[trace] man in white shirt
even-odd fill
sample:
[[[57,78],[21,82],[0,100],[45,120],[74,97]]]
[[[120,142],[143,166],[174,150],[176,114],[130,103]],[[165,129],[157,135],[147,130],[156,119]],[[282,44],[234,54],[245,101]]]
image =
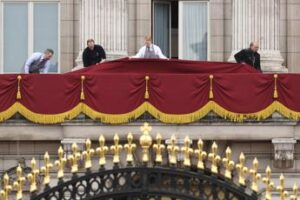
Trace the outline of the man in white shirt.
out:
[[[153,59],[158,58],[162,59],[166,59],[168,58],[164,55],[163,54],[161,50],[157,45],[153,44],[152,45],[152,40],[150,36],[146,36],[145,39],[145,46],[142,47],[136,55],[131,58],[148,58]]]
[[[40,72],[44,73],[48,73],[50,66],[50,60],[52,57],[54,53],[55,52],[51,49],[46,49],[44,52],[44,53],[37,52],[32,54],[26,61],[24,67],[24,73],[28,74],[30,73],[34,73],[39,74]]]

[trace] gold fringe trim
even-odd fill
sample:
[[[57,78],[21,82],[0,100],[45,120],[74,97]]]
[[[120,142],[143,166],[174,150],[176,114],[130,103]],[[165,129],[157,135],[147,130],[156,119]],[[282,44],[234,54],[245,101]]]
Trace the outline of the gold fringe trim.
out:
[[[2,112],[0,112],[0,122],[1,122],[5,121],[9,119],[13,116],[18,112],[18,108],[17,104],[20,104],[18,103],[19,102],[15,103],[6,110]]]
[[[82,75],[81,78],[81,89],[80,100],[85,100],[84,88],[84,84],[85,76]]]
[[[273,96],[276,100],[278,97],[277,84],[278,75],[276,74],[274,74],[274,92]]]
[[[229,111],[217,104],[218,103],[213,102],[213,107],[212,111],[214,112],[221,117],[235,122],[242,122],[247,119],[254,119],[259,121],[267,118],[271,116],[276,110],[276,105],[273,103],[266,108],[261,111],[260,111],[253,113],[237,113]]]
[[[300,120],[300,112],[297,112],[292,110],[288,108],[284,105],[277,101],[276,101],[274,102],[273,103],[275,108],[276,106],[276,111],[281,114],[285,117],[289,119],[296,120]]]
[[[35,123],[46,124],[54,124],[61,123],[67,120],[70,120],[74,118],[80,114],[82,110],[82,107],[83,103],[80,103],[72,109],[66,112],[57,114],[42,114],[36,113],[31,111],[21,104],[17,102],[17,109],[20,114],[30,121]]]
[[[296,120],[300,120],[300,112],[293,111],[277,101],[274,102],[266,108],[258,112],[252,113],[235,113],[227,110],[213,101],[209,101],[206,105],[194,112],[186,114],[169,114],[162,112],[148,102],[145,102],[133,111],[122,114],[109,114],[98,112],[94,110],[84,103],[80,103],[72,109],[66,112],[57,114],[41,114],[33,112],[28,109],[19,102],[14,103],[10,108],[0,113],[0,123],[10,118],[18,112],[27,119],[35,123],[46,124],[52,124],[61,123],[67,120],[73,119],[81,113],[85,114],[93,120],[97,120],[103,123],[116,124],[127,123],[136,119],[146,112],[148,112],[154,117],[164,123],[180,124],[191,123],[201,119],[206,116],[209,112],[213,112],[223,118],[236,122],[242,122],[247,119],[263,120],[271,116],[274,112],[278,112],[288,119]]]
[[[104,123],[114,124],[118,124],[127,123],[138,118],[139,117],[144,113],[147,111],[148,103],[149,102],[144,102],[144,103],[134,110],[128,113],[122,114],[107,114],[95,111],[92,108],[85,104],[84,103],[82,108],[83,108],[82,112],[89,117],[94,120],[96,120],[100,121]]]
[[[196,121],[206,116],[211,110],[213,102],[211,101],[198,110],[194,112],[186,114],[168,114],[160,111],[152,105],[149,103],[146,105],[148,106],[147,111],[154,117],[164,123],[181,124],[187,123],[191,123]]]
[[[18,82],[17,91],[16,99],[19,100],[21,99],[20,83],[22,78],[21,75],[18,75],[17,78]]]
[[[209,75],[210,83],[209,99],[213,99],[214,98],[213,91],[213,77],[214,79],[213,75]]]
[[[149,76],[145,76],[146,85],[145,88],[145,93],[144,97],[145,99],[149,99],[149,93],[148,82],[150,78]]]

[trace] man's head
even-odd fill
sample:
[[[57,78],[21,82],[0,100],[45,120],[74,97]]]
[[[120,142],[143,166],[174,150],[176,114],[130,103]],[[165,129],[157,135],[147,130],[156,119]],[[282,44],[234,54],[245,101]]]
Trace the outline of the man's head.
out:
[[[88,39],[87,41],[87,45],[89,49],[93,50],[94,48],[95,43],[94,39]]]
[[[46,49],[44,52],[44,59],[49,60],[53,57],[54,51],[51,49]]]
[[[250,48],[253,52],[257,52],[259,50],[259,46],[257,42],[251,42],[250,44]]]
[[[145,43],[146,47],[150,47],[152,43],[152,39],[151,36],[146,36],[145,39]]]

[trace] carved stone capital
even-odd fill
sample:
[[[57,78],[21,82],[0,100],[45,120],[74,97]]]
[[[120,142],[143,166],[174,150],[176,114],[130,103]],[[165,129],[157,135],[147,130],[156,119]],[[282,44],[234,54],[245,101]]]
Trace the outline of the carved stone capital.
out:
[[[274,167],[279,168],[292,168],[294,164],[294,148],[296,141],[294,138],[276,138],[271,140],[274,146]]]

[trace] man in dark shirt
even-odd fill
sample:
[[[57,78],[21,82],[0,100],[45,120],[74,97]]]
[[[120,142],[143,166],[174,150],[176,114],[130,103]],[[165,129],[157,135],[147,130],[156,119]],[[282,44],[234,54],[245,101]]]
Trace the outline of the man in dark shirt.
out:
[[[95,45],[95,43],[93,39],[89,39],[88,41],[87,39],[87,47],[84,51],[82,55],[82,59],[83,61],[84,67],[88,67],[92,65],[96,65],[96,64],[104,62],[106,58],[106,54],[103,48],[99,45]]]
[[[251,48],[245,49],[244,49],[234,55],[235,58],[237,63],[247,64],[252,66],[253,67],[258,70],[261,71],[260,58],[260,54],[257,52],[259,48],[258,43],[254,42],[251,42],[250,47]]]

